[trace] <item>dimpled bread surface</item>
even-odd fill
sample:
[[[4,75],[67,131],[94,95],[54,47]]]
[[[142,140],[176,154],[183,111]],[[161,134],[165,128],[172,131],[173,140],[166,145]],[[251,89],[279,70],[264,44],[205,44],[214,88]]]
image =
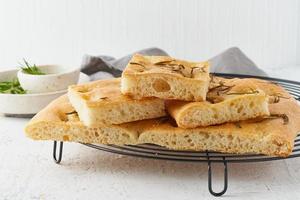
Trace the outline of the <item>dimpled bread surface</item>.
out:
[[[165,109],[164,100],[153,97],[145,98],[138,100],[132,99],[131,97],[121,94],[120,89],[120,78],[116,78],[118,79],[101,80],[79,85],[70,86],[68,90],[68,96],[71,103],[84,125],[94,127],[103,125],[118,124],[140,120],[161,117],[166,115]]]
[[[136,99],[139,99],[145,97],[156,97],[164,99],[173,99],[189,101],[201,101],[205,100],[209,84],[209,62],[190,62],[179,60],[166,56],[143,56],[136,53],[130,61],[122,74],[121,91],[124,94],[129,95]]]
[[[25,129],[26,135],[31,138],[37,140],[48,140],[67,141],[88,143],[111,144],[121,145],[130,144],[134,145],[148,143],[159,145],[174,150],[192,150],[203,151],[205,150],[229,153],[251,153],[285,157],[291,154],[294,144],[294,140],[297,134],[300,130],[300,109],[297,101],[278,85],[268,82],[256,79],[246,79],[270,96],[275,96],[279,93],[285,97],[275,101],[269,104],[270,117],[247,120],[237,123],[226,123],[213,126],[185,129],[178,127],[173,119],[168,117],[131,122],[118,125],[103,125],[95,128],[85,126],[79,119],[68,99],[67,96],[63,96],[54,101],[36,115],[27,125]]]
[[[166,102],[166,106],[169,113],[176,121],[179,127],[186,128],[194,128],[200,126],[206,126],[220,124],[227,122],[235,122],[243,120],[266,116],[270,115],[268,105],[269,96],[255,84],[252,80],[246,79],[223,79],[213,78],[209,90],[206,101],[202,102],[195,102],[177,101],[171,100]],[[275,94],[281,96],[284,94]]]

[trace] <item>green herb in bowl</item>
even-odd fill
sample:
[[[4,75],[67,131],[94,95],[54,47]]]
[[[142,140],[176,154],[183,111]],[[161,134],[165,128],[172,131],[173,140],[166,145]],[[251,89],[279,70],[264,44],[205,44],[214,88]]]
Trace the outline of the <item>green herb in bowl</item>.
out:
[[[0,93],[11,94],[26,94],[26,91],[21,87],[19,82],[17,78],[13,79],[12,81],[8,81],[0,82]]]
[[[21,68],[24,73],[35,75],[44,75],[46,74],[42,72],[35,64],[31,65],[24,59],[23,58],[24,64],[21,64]]]

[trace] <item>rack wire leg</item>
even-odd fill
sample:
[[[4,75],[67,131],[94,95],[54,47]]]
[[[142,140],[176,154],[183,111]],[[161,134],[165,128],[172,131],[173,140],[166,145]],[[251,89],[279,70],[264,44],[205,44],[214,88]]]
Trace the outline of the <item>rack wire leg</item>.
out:
[[[63,147],[63,143],[64,142],[60,141],[59,150],[58,159],[57,156],[57,141],[54,141],[53,148],[53,158],[55,162],[55,163],[59,164],[60,163],[62,159]]]
[[[211,160],[210,162],[208,154],[207,152],[208,162],[208,188],[210,193],[214,196],[221,196],[226,193],[228,186],[228,177],[227,160],[226,162],[225,157],[223,157],[224,171],[224,183],[223,190],[219,192],[214,192],[212,186],[212,173]]]

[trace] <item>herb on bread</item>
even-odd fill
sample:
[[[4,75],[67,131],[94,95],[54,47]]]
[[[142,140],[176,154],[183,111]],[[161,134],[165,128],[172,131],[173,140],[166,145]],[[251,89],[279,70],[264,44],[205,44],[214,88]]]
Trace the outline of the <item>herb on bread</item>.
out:
[[[241,95],[252,94],[256,94],[260,92],[251,88],[250,91],[246,92],[237,92],[227,93],[227,95]]]
[[[253,122],[258,123],[256,122],[261,122],[268,119],[277,119],[281,118],[283,120],[283,124],[285,125],[289,123],[289,117],[285,114],[271,114],[271,115],[263,117],[260,117],[253,120]]]
[[[290,99],[290,97],[286,97],[281,95],[282,94],[274,94],[276,95],[272,95],[269,97],[273,97],[270,103],[274,103],[272,104],[280,102],[281,97],[283,99]]]
[[[207,96],[207,101],[209,101],[211,103],[218,103],[223,101],[224,99],[225,98],[221,95],[228,93],[235,85],[224,85],[226,84],[222,81],[219,81],[218,85],[214,86],[210,88],[209,89]]]
[[[201,73],[206,73],[205,68],[205,66],[201,66],[203,67],[192,67],[191,69],[190,76],[191,78],[195,75],[193,74],[195,70],[200,70]]]
[[[289,117],[285,114],[272,114],[269,116],[264,118],[271,119],[282,118],[284,123],[283,124],[285,125],[289,123]]]
[[[216,93],[217,95],[224,94],[228,93],[234,86],[235,85],[227,86],[229,85],[224,85],[226,84],[222,81],[220,81],[218,85],[211,88],[209,88],[209,92],[212,93]]]
[[[140,72],[144,72],[146,68],[143,64],[135,62],[131,62],[128,64],[135,65],[137,66],[133,68],[135,69],[133,70]]]
[[[144,67],[145,67],[143,64],[135,62],[131,62],[128,64],[134,65],[138,65]]]
[[[180,64],[178,65],[173,65],[171,69],[172,72],[178,73],[182,75],[184,77],[185,77],[185,73],[184,75],[183,70],[185,69],[184,65]]]
[[[75,110],[67,113],[64,114],[68,115],[77,114],[77,112]]]
[[[183,77],[192,78],[194,77],[194,74],[195,70],[201,70],[199,71],[205,73],[205,66],[199,67],[191,67],[189,71],[183,64],[177,63],[171,63],[177,60],[167,60],[165,61],[161,61],[154,63],[154,67],[155,66],[166,68],[172,71],[173,72],[181,74]]]
[[[164,65],[169,64],[174,61],[175,61],[174,58],[173,60],[169,60],[161,61],[154,63],[154,65]]]
[[[46,74],[42,72],[35,64],[31,65],[24,59],[23,60],[24,64],[21,64],[21,68],[24,73],[35,75],[44,75]]]

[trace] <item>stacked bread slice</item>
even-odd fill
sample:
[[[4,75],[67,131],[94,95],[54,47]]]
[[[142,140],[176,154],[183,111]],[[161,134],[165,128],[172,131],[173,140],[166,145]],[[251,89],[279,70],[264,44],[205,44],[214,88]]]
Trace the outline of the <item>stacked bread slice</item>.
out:
[[[164,100],[158,98],[150,97],[144,98],[140,100],[136,100],[120,93],[120,78],[116,79],[95,81],[87,84],[70,86],[68,94],[69,99],[79,116],[81,121],[87,126],[94,127],[103,125],[118,124],[146,119],[161,117],[166,115],[164,103]]]
[[[179,127],[186,128],[194,128],[200,126],[206,126],[220,124],[227,122],[236,122],[249,119],[268,116],[270,115],[268,107],[268,100],[269,98],[264,91],[260,89],[255,85],[251,85],[247,79],[224,79],[214,78],[215,82],[211,82],[209,91],[206,101],[198,102],[170,101],[166,101],[167,109],[170,114],[176,121]]]
[[[209,76],[209,66],[208,62],[190,62],[179,60],[165,56],[149,56],[135,55],[127,66],[122,75],[122,79],[121,90],[123,94],[132,96],[133,98],[138,99],[145,97],[156,97],[164,99],[178,99],[188,101],[202,101],[206,99],[206,95],[208,90],[210,77]]]
[[[227,79],[209,75],[209,62],[188,62],[164,56],[149,56],[135,55],[129,63],[120,78],[98,81],[69,87],[68,96],[60,97],[35,116],[26,127],[27,136],[40,140],[53,140],[122,145],[128,144],[133,145],[148,143],[159,145],[173,150],[194,150],[201,151],[206,150],[233,153],[253,153],[280,156],[288,156],[292,151],[295,137],[300,129],[300,109],[295,99],[291,96],[281,87],[273,83],[257,79]]]

